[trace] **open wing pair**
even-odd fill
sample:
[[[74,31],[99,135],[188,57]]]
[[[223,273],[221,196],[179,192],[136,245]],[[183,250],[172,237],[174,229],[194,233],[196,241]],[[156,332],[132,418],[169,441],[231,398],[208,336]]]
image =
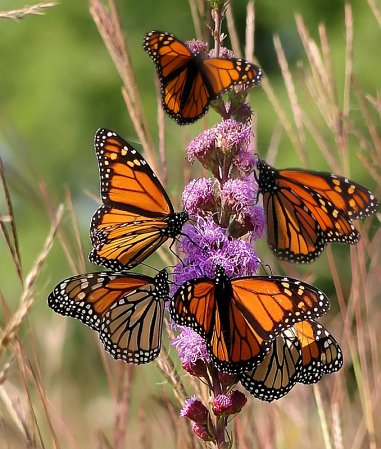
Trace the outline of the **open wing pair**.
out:
[[[139,364],[147,363],[155,359],[160,352],[164,309],[165,302],[169,300],[168,273],[163,269],[153,278],[144,275],[131,273],[126,274],[111,272],[88,273],[71,277],[59,283],[48,297],[48,305],[57,313],[77,319],[99,333],[99,337],[105,348],[115,359],[122,359],[128,363]]]
[[[353,244],[358,242],[360,234],[353,225],[352,220],[360,219],[376,212],[379,206],[379,202],[369,190],[347,178],[323,172],[295,169],[278,170],[270,166],[264,160],[259,160],[257,166],[258,174],[257,179],[260,193],[262,194],[267,226],[267,236],[269,247],[279,259],[300,263],[307,263],[316,260],[324,249],[327,243],[336,242]]]
[[[207,349],[213,363],[220,371],[232,374],[237,374],[252,370],[262,362],[272,347],[274,340],[297,323],[316,318],[326,313],[329,308],[328,298],[319,290],[308,284],[295,279],[278,276],[252,276],[230,279],[222,267],[217,266],[215,279],[201,278],[185,282],[177,291],[171,301],[170,313],[173,320],[178,324],[190,327],[205,339]]]
[[[170,33],[155,31],[151,31],[144,36],[143,48],[154,61],[161,84],[162,98],[162,104],[164,109],[178,124],[183,125],[193,123],[206,113],[211,102],[235,86],[248,87],[258,85],[263,77],[260,68],[242,59],[207,58],[199,54],[193,54],[185,44]]]

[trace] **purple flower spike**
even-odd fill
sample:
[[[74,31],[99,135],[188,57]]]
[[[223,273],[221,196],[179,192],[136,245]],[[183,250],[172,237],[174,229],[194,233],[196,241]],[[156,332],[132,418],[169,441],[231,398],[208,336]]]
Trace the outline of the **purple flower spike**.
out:
[[[231,160],[237,152],[248,147],[252,133],[251,128],[243,123],[228,119],[203,132],[197,137],[190,142],[186,150],[188,162],[193,163],[196,158],[209,170],[217,177],[220,175],[219,170],[220,162],[227,157]]]
[[[182,196],[182,201],[185,209],[189,215],[204,214],[206,211],[215,212],[216,208],[215,198],[214,194],[213,181],[208,178],[200,178],[191,181],[184,189]]]
[[[256,272],[260,264],[259,259],[254,249],[249,243],[242,240],[233,239],[226,237],[226,231],[213,222],[213,217],[207,217],[203,218],[199,217],[196,226],[190,225],[186,225],[183,229],[183,233],[186,234],[181,241],[179,248],[185,255],[183,262],[178,264],[174,269],[173,278],[176,284],[181,284],[188,280],[206,276],[210,278],[214,278],[215,274],[216,265],[221,265],[225,270],[229,276],[236,276],[251,275]]]
[[[206,424],[209,414],[208,410],[201,401],[197,400],[195,396],[190,397],[192,398],[186,399],[185,404],[180,413],[180,417],[186,417],[191,420],[200,424]]]
[[[195,332],[191,329],[186,327],[182,327],[182,332],[173,340],[172,345],[175,346],[179,354],[179,358],[181,358],[183,362],[188,364],[195,363],[198,359],[202,359],[209,363],[210,359],[206,349],[205,342],[202,337]]]

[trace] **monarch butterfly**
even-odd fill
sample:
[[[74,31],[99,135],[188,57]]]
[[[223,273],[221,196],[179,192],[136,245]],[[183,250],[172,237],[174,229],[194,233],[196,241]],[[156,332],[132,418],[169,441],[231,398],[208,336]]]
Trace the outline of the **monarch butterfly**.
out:
[[[257,398],[269,402],[281,398],[289,392],[297,382],[307,384],[317,383],[323,375],[338,371],[342,367],[343,361],[342,353],[339,345],[329,332],[321,325],[315,321],[304,320],[287,329],[272,342],[272,347],[261,364],[251,371],[240,375],[241,384],[253,395]]]
[[[279,259],[300,263],[307,263],[316,260],[329,242],[339,242],[353,244],[358,242],[360,234],[352,224],[352,220],[362,218],[376,212],[380,202],[364,187],[346,178],[329,173],[297,169],[291,169],[277,170],[261,160],[257,163],[258,174],[257,179],[260,192],[263,196],[264,209],[266,217],[269,247]]]
[[[238,85],[246,87],[258,85],[263,77],[262,73],[260,68],[242,59],[205,58],[200,53],[194,54],[188,48],[185,43],[179,40],[173,35],[165,32],[151,31],[144,36],[143,48],[154,61],[161,84],[162,98],[162,105],[168,115],[181,125],[193,123],[206,113],[211,102],[227,91]]]
[[[323,315],[329,308],[328,298],[315,287],[295,279],[278,276],[260,276],[242,277],[231,280],[221,266],[217,266],[215,280],[205,277],[185,282],[177,291],[171,301],[170,312],[172,319],[178,324],[190,327],[205,339],[207,349],[213,363],[220,371],[235,374],[250,370],[259,364],[270,350],[273,339],[297,322]]]
[[[131,268],[137,265],[151,254],[169,238],[174,238],[180,234],[183,224],[189,219],[186,212],[175,213],[168,195],[152,170],[142,156],[129,144],[114,132],[106,129],[99,129],[95,136],[95,150],[97,155],[100,173],[100,188],[103,205],[97,210],[92,218],[90,230],[90,236],[93,248],[89,255],[89,261],[117,271]]]
[[[131,273],[125,274],[114,272],[105,272],[81,274],[64,280],[56,286],[48,298],[48,306],[58,313],[78,319],[99,333],[99,337],[105,348],[115,359],[123,359],[126,363],[141,364],[150,362],[156,358],[160,352],[163,317],[165,301],[169,300],[168,273],[163,269],[154,278],[144,275]]]

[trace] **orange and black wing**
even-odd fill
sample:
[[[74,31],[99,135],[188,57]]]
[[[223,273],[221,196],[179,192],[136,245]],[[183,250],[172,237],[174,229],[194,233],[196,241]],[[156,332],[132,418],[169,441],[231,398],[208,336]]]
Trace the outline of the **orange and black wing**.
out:
[[[314,261],[321,253],[328,242],[337,242],[353,244],[358,242],[360,235],[352,223],[352,219],[360,218],[375,212],[378,208],[378,200],[365,188],[345,178],[325,173],[300,170],[277,170],[270,166],[264,161],[260,160],[257,166],[259,171],[258,184],[262,194],[266,218],[268,235],[268,244],[276,256],[280,259],[301,263]]]
[[[185,212],[175,213],[169,198],[163,187],[154,173],[142,156],[130,145],[114,132],[104,129],[98,129],[95,138],[95,148],[98,160],[100,173],[101,198],[104,204],[96,211],[91,221],[90,234],[93,248],[89,256],[90,261],[114,270],[120,270],[132,268],[140,263],[168,239],[176,237],[181,231],[183,224],[189,219]]]
[[[340,347],[336,341],[326,329],[314,320],[306,320],[298,323],[285,331],[274,340],[270,351],[260,365],[251,371],[240,374],[240,380],[243,386],[257,398],[269,402],[282,397],[290,391],[296,383],[312,384],[318,382],[324,374],[329,374],[337,371],[342,367],[343,359]]]
[[[239,379],[244,388],[255,397],[261,400],[269,402],[279,399],[285,395],[295,386],[302,367],[302,354],[300,344],[293,327],[284,332],[273,341],[269,352],[261,364],[252,370],[244,373],[240,374]]]
[[[297,382],[306,384],[310,384],[318,382],[324,374],[329,374],[338,371],[342,367],[343,361],[342,351],[338,343],[328,331],[321,325],[315,321],[311,320],[298,323],[293,327],[301,347],[302,357],[302,369],[300,370]]]
[[[295,323],[308,318],[314,318],[326,313],[329,307],[328,298],[316,288],[297,280],[278,276],[261,276],[237,278],[231,281],[222,268],[218,266],[215,280],[204,278],[188,281],[181,286],[172,298],[170,311],[172,318],[178,324],[190,327],[205,339],[209,354],[213,363],[220,371],[235,374],[253,369],[264,359],[272,344],[272,340]]]
[[[56,286],[48,298],[48,304],[55,312],[78,319],[99,333],[99,337],[107,351],[116,359],[122,359],[128,363],[140,364],[149,362],[156,358],[160,352],[164,305],[168,297],[167,273],[164,269],[154,278],[137,274],[123,274],[110,272],[90,273],[79,275],[66,279]]]
[[[198,54],[193,54],[184,43],[171,34],[157,31],[151,31],[144,36],[143,48],[153,60],[156,66],[162,90],[162,104],[168,115],[182,125],[193,123],[206,113],[211,102],[235,86],[241,85],[247,87],[259,84],[263,76],[260,68],[242,59],[229,59],[215,58],[207,59]]]

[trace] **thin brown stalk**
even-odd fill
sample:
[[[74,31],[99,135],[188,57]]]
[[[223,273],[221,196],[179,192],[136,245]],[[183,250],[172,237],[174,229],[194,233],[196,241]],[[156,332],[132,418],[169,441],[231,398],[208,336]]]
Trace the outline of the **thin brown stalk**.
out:
[[[348,139],[348,127],[347,118],[349,117],[350,107],[350,95],[353,61],[353,21],[351,5],[348,2],[345,6],[345,15],[346,37],[346,48],[344,88],[343,107],[341,132],[340,134],[338,147],[342,166],[342,174],[349,176]]]
[[[201,28],[201,23],[200,19],[198,6],[195,1],[196,0],[189,0],[189,3],[193,22],[195,29],[196,38],[199,40],[203,40],[203,34]]]
[[[265,92],[281,122],[288,136],[300,159],[303,160],[303,156],[300,152],[300,146],[297,138],[291,123],[288,118],[286,113],[281,106],[280,102],[271,85],[268,79],[264,78],[261,84]]]
[[[53,241],[63,216],[63,205],[60,205],[57,211],[49,234],[45,241],[43,248],[41,252],[35,261],[30,271],[26,277],[23,291],[21,295],[20,304],[18,308],[0,335],[0,357],[5,347],[9,345],[22,322],[27,315],[35,300],[33,287],[36,280],[41,271],[42,266],[53,245]]]
[[[338,173],[340,170],[339,166],[333,154],[331,146],[324,139],[321,132],[310,119],[308,115],[303,112],[303,121],[324,157],[329,166],[334,173]]]
[[[70,190],[66,188],[66,198],[69,212],[71,217],[72,223],[76,238],[77,246],[77,252],[79,259],[79,263],[80,271],[84,273],[86,270],[86,262],[84,254],[84,250],[81,239],[78,224],[73,205],[71,197]]]
[[[5,200],[7,211],[7,216],[0,214],[1,219],[0,220],[0,227],[5,239],[7,246],[9,250],[19,278],[23,286],[22,266],[20,253],[14,212],[11,198],[7,184],[5,175],[4,166],[0,156],[0,174],[1,182],[3,187]],[[9,234],[5,225],[8,220],[10,223],[11,228],[11,232],[12,238]],[[4,217],[9,217],[9,220],[4,219]]]
[[[247,5],[246,24],[245,47],[245,60],[252,61],[254,57],[254,53],[255,43],[254,41],[255,37],[255,17],[254,0],[250,0]]]
[[[0,18],[7,18],[17,20],[23,19],[29,15],[45,15],[45,9],[53,7],[59,4],[56,2],[50,2],[48,3],[41,3],[31,6],[26,6],[20,9],[0,12]]]
[[[125,39],[113,0],[109,0],[111,12],[109,13],[99,0],[90,0],[90,12],[101,36],[110,54],[122,80],[124,85],[122,90],[130,116],[149,162],[158,172],[158,162],[153,148],[152,139],[147,124],[140,97],[134,75],[130,58],[125,43]]]
[[[227,25],[230,39],[233,51],[236,57],[241,57],[241,52],[238,35],[236,28],[233,14],[232,9],[231,2],[227,2],[226,9],[226,13]]]
[[[361,308],[363,296],[361,265],[358,260],[359,254],[355,254],[353,250],[351,253],[352,270],[353,274],[352,279],[352,290],[355,303],[356,322],[357,340],[357,344],[360,361],[360,368],[357,379],[359,386],[359,390],[361,397],[367,428],[370,445],[370,449],[376,449],[375,430],[375,426],[373,413],[371,405],[370,386],[369,382],[367,360],[365,348],[365,330]]]
[[[29,414],[34,425],[34,430],[35,428],[37,434],[42,448],[45,448],[39,424],[39,421],[36,416],[35,409],[36,405],[32,399],[30,389],[28,388],[28,384],[26,376],[26,372],[30,367],[27,366],[28,361],[24,364],[23,356],[20,345],[16,345],[17,349],[16,351],[21,378],[24,390],[26,394],[29,410]],[[25,438],[29,439],[32,432],[28,431]],[[37,384],[38,391],[40,391],[40,385],[36,382],[34,383]],[[53,437],[55,440],[55,436],[53,432]],[[35,377],[33,380],[36,381]],[[28,359],[25,357],[26,361]]]
[[[315,91],[314,98],[322,115],[335,136],[338,136],[340,132],[340,125],[338,108],[334,101],[335,99],[328,96],[330,89],[327,79],[329,74],[326,70],[324,62],[321,56],[318,48],[315,42],[310,37],[301,15],[296,14],[295,18],[299,34],[309,61],[313,76],[314,90]]]
[[[155,363],[163,374],[166,379],[174,388],[174,393],[180,405],[184,405],[183,404],[187,396],[185,388],[180,378],[178,373],[175,368],[173,363],[169,356],[167,351],[165,347],[163,346],[160,354]]]
[[[164,111],[161,102],[160,87],[159,83],[158,78],[155,78],[156,93],[156,97],[158,106],[157,111],[157,119],[159,135],[159,153],[161,161],[162,182],[165,187],[167,184],[167,169],[165,147],[165,138],[164,115]]]
[[[301,162],[305,168],[307,165],[306,142],[303,126],[301,109],[297,97],[295,87],[290,70],[289,69],[286,57],[284,52],[278,34],[274,38],[274,43],[279,63],[281,68],[285,86],[287,90],[292,112],[294,117],[294,121],[298,134],[298,148],[295,148],[298,154],[301,158]]]
[[[73,273],[79,273],[80,271],[75,262],[72,255],[72,251],[66,237],[64,232],[63,232],[62,228],[59,228],[57,234],[59,240],[65,254],[67,260]],[[44,183],[40,184],[41,191],[45,201],[46,207],[47,212],[51,221],[53,221],[55,215],[54,210],[54,206]]]
[[[381,11],[377,6],[375,0],[367,0],[370,7],[380,27],[381,27]]]
[[[280,122],[278,121],[275,125],[274,131],[273,131],[270,142],[267,152],[265,156],[266,161],[271,165],[275,165],[275,163],[279,148],[279,144],[282,136],[283,130],[283,128]]]
[[[343,443],[342,434],[340,415],[340,410],[339,405],[336,401],[332,407],[332,420],[333,434],[333,438],[334,448],[337,449],[344,449]]]
[[[330,49],[325,25],[321,24],[319,26],[319,33],[324,64],[325,64],[325,69],[327,74],[326,85],[328,89],[328,94],[329,98],[331,98],[333,102],[337,103],[337,96],[334,81],[335,80],[334,75],[332,61],[331,53]]]
[[[317,384],[313,384],[313,389],[317,406],[319,417],[324,439],[324,441],[326,449],[332,449],[328,428],[326,416],[324,409],[320,391],[319,387]]]
[[[365,146],[368,150],[370,157],[377,159],[377,164],[372,165],[377,165],[380,170],[381,164],[381,138],[378,131],[379,129],[379,125],[375,123],[375,122],[368,108],[368,104],[365,102],[364,95],[359,85],[355,79],[352,79],[352,84],[351,82],[352,89],[355,94],[363,116],[373,142],[373,148],[369,145]],[[363,140],[367,142],[367,138]],[[374,105],[375,107],[374,103],[370,103]]]
[[[123,367],[124,375],[122,393],[117,405],[115,423],[114,449],[120,449],[126,447],[126,427],[130,406],[132,383],[135,367],[134,365],[125,364]]]

